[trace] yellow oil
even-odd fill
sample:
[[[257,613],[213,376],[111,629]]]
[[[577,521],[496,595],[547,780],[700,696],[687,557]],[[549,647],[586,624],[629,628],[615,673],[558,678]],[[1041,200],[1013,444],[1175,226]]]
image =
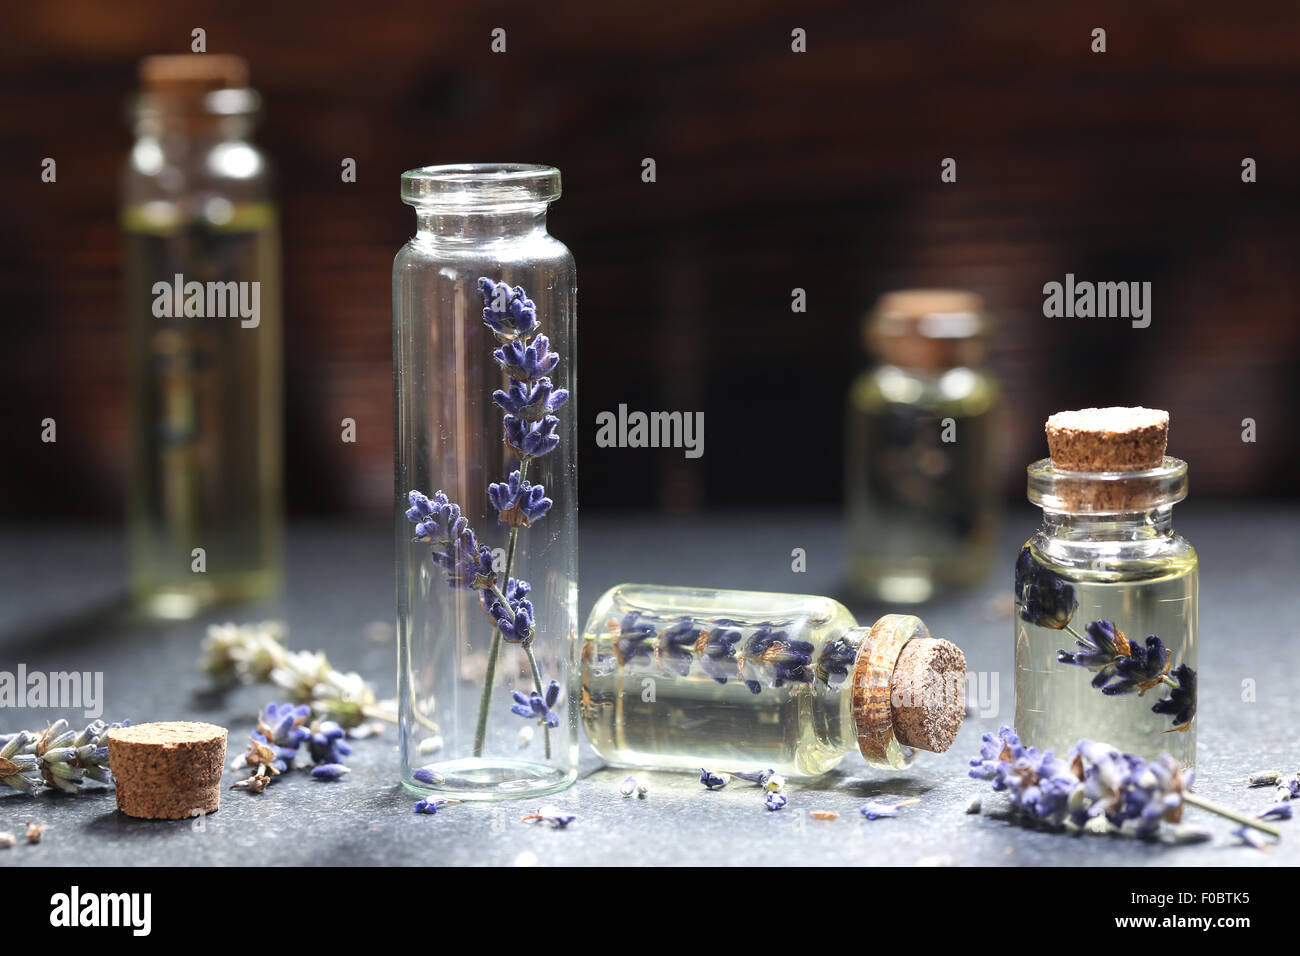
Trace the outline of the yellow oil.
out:
[[[1122,751],[1148,758],[1167,752],[1187,768],[1195,764],[1196,718],[1185,730],[1176,729],[1172,717],[1152,712],[1152,706],[1171,692],[1161,683],[1142,693],[1108,696],[1092,685],[1093,672],[1084,667],[1057,662],[1057,652],[1078,650],[1070,631],[1037,626],[1022,619],[1017,605],[1016,622],[1016,694],[1015,727],[1023,742],[1064,755],[1080,738],[1107,742]],[[1196,552],[1188,545],[1172,557],[1101,570],[1082,570],[1057,564],[1030,542],[1031,554],[1039,566],[1061,576],[1072,587],[1079,606],[1069,626],[1083,635],[1088,622],[1107,619],[1123,631],[1129,641],[1141,645],[1151,634],[1159,637],[1169,651],[1171,669],[1181,664],[1197,669],[1198,570]]]
[[[855,620],[848,610],[828,597],[623,585],[606,593],[596,604],[584,630],[581,651],[581,719],[594,750],[610,764],[655,769],[774,769],[786,775],[817,775],[832,769],[855,744],[847,683],[826,668],[856,648]],[[761,664],[742,667],[746,649],[756,647],[755,635],[777,634],[809,662],[808,668],[772,668]],[[684,623],[699,636],[684,645],[673,643],[674,628],[680,633]],[[624,627],[631,614],[642,631]]]
[[[134,442],[129,488],[129,586],[136,604],[145,612],[168,617],[188,617],[210,604],[264,597],[278,589],[281,575],[282,475],[281,322],[276,208],[269,203],[226,204],[218,221],[188,217],[174,205],[154,202],[124,209]],[[159,318],[154,315],[155,282],[172,283],[178,273],[188,282],[260,282],[260,312],[257,327],[242,327],[239,316]]]
[[[887,365],[862,374],[850,389],[847,413],[846,458],[846,494],[849,523],[848,562],[849,587],[860,597],[900,603],[924,602],[947,587],[969,584],[983,577],[991,566],[997,526],[997,414],[999,390],[995,377],[975,369],[911,370]]]

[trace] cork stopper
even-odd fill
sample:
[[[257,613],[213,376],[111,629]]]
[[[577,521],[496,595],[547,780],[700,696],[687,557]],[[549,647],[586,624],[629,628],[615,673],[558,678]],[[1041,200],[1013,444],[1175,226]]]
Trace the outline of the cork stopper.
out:
[[[964,719],[966,661],[962,650],[947,640],[930,638],[916,638],[903,645],[890,680],[892,714],[895,736],[903,745],[935,753],[945,752],[952,744]]]
[[[983,312],[983,299],[973,292],[950,289],[912,289],[889,292],[879,298],[864,327],[864,339],[867,349],[888,363],[913,368],[943,368],[978,364],[983,360],[988,327]]]
[[[1057,469],[1079,472],[1122,472],[1147,470],[1160,466],[1165,455],[1170,419],[1168,411],[1139,407],[1106,407],[1060,412],[1051,416],[1045,424],[1051,462]]]
[[[942,753],[950,747],[964,718],[966,664],[963,652],[951,642],[931,637],[923,622],[914,616],[893,614],[879,618],[861,644],[853,671],[851,704],[859,748],[864,758],[874,765],[905,768],[912,758],[905,748]]]
[[[212,813],[219,809],[221,782],[225,761],[227,729],[209,723],[178,721],[139,724],[111,730],[108,735],[109,763],[116,782],[117,809],[129,816],[152,819],[185,819],[200,813]]]
[[[248,63],[242,57],[224,54],[181,54],[177,55],[157,55],[144,58],[139,64],[139,78],[141,86],[146,92],[166,94],[197,95],[221,89],[241,89],[247,87],[249,80]]]

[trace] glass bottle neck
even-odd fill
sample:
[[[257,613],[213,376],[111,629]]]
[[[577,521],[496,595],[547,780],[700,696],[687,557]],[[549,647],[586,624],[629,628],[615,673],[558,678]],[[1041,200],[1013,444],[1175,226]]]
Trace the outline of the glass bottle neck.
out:
[[[1136,541],[1150,538],[1167,537],[1173,535],[1172,504],[1139,512],[1107,514],[1073,513],[1044,509],[1042,527],[1043,533],[1055,539],[1081,541],[1096,540]]]
[[[547,204],[538,204],[523,207],[492,211],[463,211],[437,207],[416,207],[417,227],[417,238],[426,241],[480,241],[485,239],[512,240],[546,234]]]

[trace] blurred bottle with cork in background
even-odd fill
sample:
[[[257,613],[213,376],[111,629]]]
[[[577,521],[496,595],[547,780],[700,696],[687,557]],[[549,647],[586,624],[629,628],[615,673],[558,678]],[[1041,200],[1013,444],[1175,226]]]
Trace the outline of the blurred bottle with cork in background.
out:
[[[281,585],[283,441],[280,275],[278,221],[267,157],[249,140],[259,112],[259,95],[249,87],[246,61],[217,53],[146,57],[139,66],[140,90],[129,107],[135,138],[123,175],[121,221],[124,234],[132,399],[132,451],[128,490],[129,590],[137,608],[148,615],[187,618],[211,605],[268,597]]]
[[[846,508],[848,516],[848,591],[854,599],[916,604],[982,578],[991,567],[998,519],[997,468],[1000,391],[998,380],[984,367],[991,324],[979,295],[962,290],[925,289],[890,292],[882,296],[864,322],[864,342],[876,364],[853,381],[848,396],[846,447]]]

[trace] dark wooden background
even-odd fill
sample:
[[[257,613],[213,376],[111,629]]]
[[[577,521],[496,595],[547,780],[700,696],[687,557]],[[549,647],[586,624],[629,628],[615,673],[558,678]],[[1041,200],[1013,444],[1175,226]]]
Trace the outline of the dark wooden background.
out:
[[[1172,410],[1171,452],[1191,460],[1197,496],[1287,496],[1295,494],[1300,350],[1298,231],[1300,15],[1295,4],[1100,1],[1070,13],[1049,4],[803,2],[511,3],[27,3],[5,10],[0,165],[3,304],[0,513],[12,520],[118,514],[128,438],[116,180],[129,140],[122,109],[140,55],[187,50],[192,27],[206,28],[209,51],[244,54],[267,104],[259,139],[279,167],[286,245],[286,382],[290,503],[298,513],[385,513],[391,506],[390,262],[414,224],[396,189],[402,169],[445,161],[549,162],[563,169],[566,195],[552,208],[551,227],[579,262],[583,508],[685,510],[757,506],[785,509],[839,501],[843,392],[860,366],[858,320],[878,292],[911,284],[965,286],[983,293],[1000,324],[992,358],[1008,393],[1007,495],[1023,496],[1023,465],[1044,453],[1040,423],[1053,410],[1090,404],[1147,404]],[[625,401],[631,408],[705,411],[706,455],[686,462],[679,451],[596,449],[594,416]],[[1152,281],[1155,320],[1143,331],[1119,320],[1043,318],[1041,286],[1070,272],[1083,279]],[[791,288],[809,290],[809,312],[790,314]],[[57,418],[58,444],[39,442],[40,419]],[[359,443],[339,442],[339,420],[357,419]],[[58,184],[38,180],[44,156],[58,159]],[[958,159],[958,183],[939,182],[940,160]],[[340,160],[357,158],[359,182],[340,183]],[[1259,183],[1240,182],[1242,157],[1258,160]],[[507,29],[508,53],[489,53],[491,29]],[[1108,52],[1089,52],[1092,28],[1107,29]],[[1258,421],[1258,443],[1240,442],[1242,418]],[[790,52],[792,28],[807,30],[808,53]],[[640,181],[642,158],[657,160],[658,183]]]

